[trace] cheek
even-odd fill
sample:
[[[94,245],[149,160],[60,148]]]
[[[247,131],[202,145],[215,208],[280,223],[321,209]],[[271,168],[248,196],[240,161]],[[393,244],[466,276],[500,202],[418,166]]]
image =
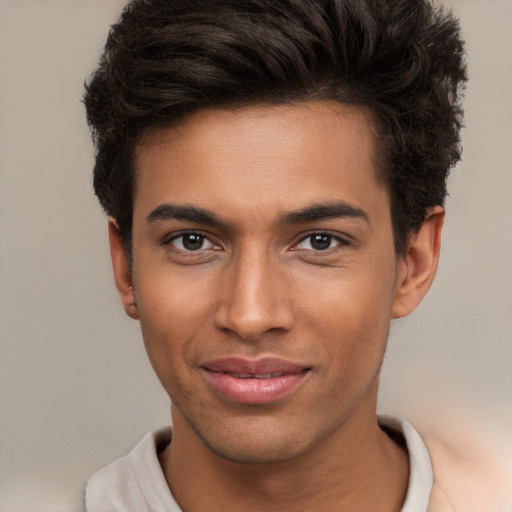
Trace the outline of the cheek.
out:
[[[304,304],[302,309],[305,314],[303,325],[313,327],[313,332],[322,338],[322,344],[331,354],[331,365],[344,365],[367,362],[373,359],[379,364],[388,336],[394,287],[394,265],[387,262],[378,263],[371,265],[366,265],[360,269],[352,268],[340,269],[323,279],[317,279],[307,284],[302,295]]]
[[[198,284],[190,280],[179,279],[167,273],[154,270],[151,274],[147,272],[134,276],[134,287],[136,291],[137,303],[143,340],[150,360],[158,376],[164,385],[168,389],[167,381],[174,380],[175,376],[187,371],[188,367],[187,363],[191,358],[189,352],[194,340],[200,332],[204,331],[208,316],[209,306],[204,288],[200,288]]]
[[[145,269],[134,273],[134,284],[142,327],[155,331],[156,335],[160,330],[178,337],[185,335],[192,327],[197,326],[209,305],[210,290],[212,285],[206,275],[195,272],[173,271],[171,266],[163,264],[159,266],[154,264],[149,271]]]

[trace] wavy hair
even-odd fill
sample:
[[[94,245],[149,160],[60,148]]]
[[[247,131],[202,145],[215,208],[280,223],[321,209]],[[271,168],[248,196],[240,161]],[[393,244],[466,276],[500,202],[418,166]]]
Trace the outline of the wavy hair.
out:
[[[399,255],[405,252],[409,235],[421,226],[429,207],[444,204],[448,171],[460,158],[461,99],[466,79],[465,53],[458,20],[451,14],[427,0],[132,0],[125,8],[118,22],[112,26],[98,68],[86,84],[84,100],[96,150],[94,173],[95,192],[106,213],[118,221],[126,251],[130,250],[134,183],[134,147],[145,128],[171,126],[197,110],[210,107],[235,108],[257,104],[275,105],[307,100],[328,100],[361,105],[371,110],[376,123],[380,173],[390,189],[395,248]]]

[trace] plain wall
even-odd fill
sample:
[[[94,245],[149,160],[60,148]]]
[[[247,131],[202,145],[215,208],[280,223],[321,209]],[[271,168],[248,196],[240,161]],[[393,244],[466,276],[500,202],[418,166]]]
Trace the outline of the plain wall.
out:
[[[0,505],[4,512],[81,511],[83,487],[89,474],[128,451],[148,431],[169,422],[168,401],[147,361],[137,324],[124,316],[113,286],[107,245],[106,222],[90,186],[93,152],[81,102],[84,80],[95,66],[110,23],[114,22],[123,2],[119,0],[0,0]],[[512,224],[510,152],[512,137],[512,68],[510,64],[512,4],[509,0],[452,0],[453,7],[461,19],[469,54],[471,80],[466,93],[466,128],[464,132],[464,160],[452,175],[442,259],[437,280],[425,301],[413,315],[394,324],[382,377],[380,409],[408,414],[430,402],[444,401],[449,408],[468,407],[476,416],[489,416],[504,430],[512,431]]]

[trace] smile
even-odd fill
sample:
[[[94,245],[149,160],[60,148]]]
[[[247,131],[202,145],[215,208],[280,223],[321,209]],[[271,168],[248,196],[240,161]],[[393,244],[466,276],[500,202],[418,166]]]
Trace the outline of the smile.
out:
[[[266,404],[280,400],[292,394],[300,385],[309,372],[310,368],[279,359],[273,358],[266,358],[255,361],[236,358],[229,358],[208,362],[201,366],[204,375],[209,385],[226,399],[243,404]]]
[[[226,372],[227,375],[231,375],[233,377],[241,379],[268,379],[277,377],[281,377],[285,373],[283,372],[277,372],[261,374],[244,374],[238,373],[240,374]]]

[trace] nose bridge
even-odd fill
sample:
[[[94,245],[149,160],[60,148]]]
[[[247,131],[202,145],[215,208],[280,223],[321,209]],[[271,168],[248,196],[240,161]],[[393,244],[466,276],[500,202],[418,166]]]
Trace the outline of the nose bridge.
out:
[[[286,270],[270,251],[253,246],[249,246],[240,251],[231,262],[228,274],[221,285],[220,299],[215,316],[215,320],[217,327],[235,332],[242,338],[246,340],[256,340],[267,331],[279,329],[284,330],[290,330],[293,323],[293,315],[286,291]]]

